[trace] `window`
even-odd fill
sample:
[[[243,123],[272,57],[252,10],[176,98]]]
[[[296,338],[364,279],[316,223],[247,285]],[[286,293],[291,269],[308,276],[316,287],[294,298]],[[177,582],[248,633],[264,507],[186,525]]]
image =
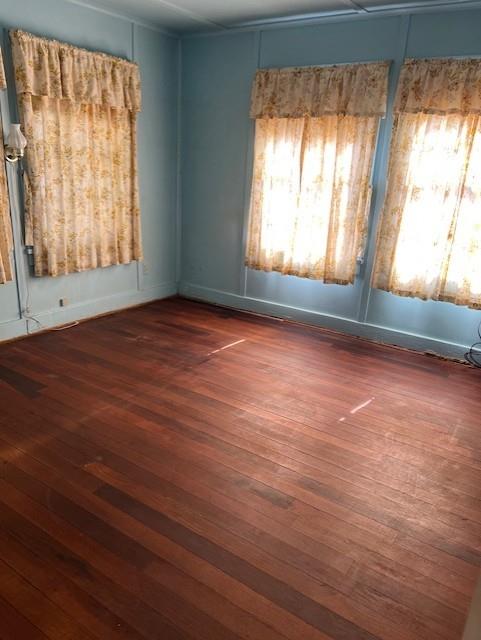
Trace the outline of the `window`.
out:
[[[374,286],[399,295],[446,301],[477,308],[481,305],[481,60],[418,60],[409,62],[403,67],[395,107],[395,117],[386,198],[381,222],[373,281]]]
[[[27,141],[26,204],[26,244],[33,246],[35,276],[59,275],[118,264],[125,264],[141,258],[140,216],[137,179],[136,136],[136,117],[140,107],[140,83],[138,65],[100,53],[94,53],[65,44],[36,37],[20,31],[11,34],[17,92],[21,116]]]
[[[370,200],[370,179],[379,119],[385,108],[388,65],[384,63],[368,65],[258,71],[254,88],[251,115],[256,118],[254,161],[246,265],[251,268],[323,280],[327,283],[348,284],[354,281],[357,258],[364,248]]]

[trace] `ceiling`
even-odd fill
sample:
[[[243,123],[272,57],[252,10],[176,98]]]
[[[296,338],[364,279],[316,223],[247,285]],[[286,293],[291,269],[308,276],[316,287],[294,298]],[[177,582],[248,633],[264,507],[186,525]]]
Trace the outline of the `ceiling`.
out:
[[[188,32],[214,30],[224,30],[250,24],[266,24],[279,21],[284,19],[318,17],[340,14],[360,14],[373,13],[390,9],[394,10],[424,7],[432,8],[446,6],[465,7],[475,4],[475,0],[86,0],[82,2],[78,1],[82,4],[94,6],[141,20],[177,32]]]

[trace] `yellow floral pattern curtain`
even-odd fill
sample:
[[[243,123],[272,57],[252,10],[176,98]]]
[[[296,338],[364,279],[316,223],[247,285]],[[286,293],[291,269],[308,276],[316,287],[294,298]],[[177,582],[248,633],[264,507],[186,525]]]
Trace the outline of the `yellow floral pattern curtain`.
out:
[[[322,68],[261,70],[257,73],[252,93],[251,116],[256,118],[254,163],[245,265],[250,268],[315,279],[322,279],[325,283],[352,284],[355,278],[357,259],[364,251],[370,200],[370,180],[379,119],[386,111],[388,63],[376,63]]]
[[[387,79],[389,62],[328,66],[322,67],[301,67],[261,69],[256,72],[252,90],[250,114],[251,118],[298,118],[306,116],[317,117],[328,115],[366,115],[382,117],[385,113],[387,97]]]
[[[26,244],[34,247],[34,274],[54,276],[130,262],[142,258],[136,146],[136,118],[141,106],[139,69],[136,64],[101,53],[94,53],[65,44],[36,37],[25,32],[13,31],[11,36],[17,93],[24,132],[28,143],[26,155],[27,167],[25,184]]]
[[[6,79],[5,70],[3,62],[3,56],[1,48],[0,51],[0,89],[6,89],[7,85]]]
[[[373,286],[402,296],[445,301],[481,309],[481,60],[436,59],[431,60],[410,60],[403,66],[395,104],[395,118],[389,166],[387,191],[379,230],[377,252],[373,276]]]
[[[0,173],[0,285],[12,280],[13,276],[11,263],[12,239],[8,192],[7,182],[4,162],[1,162]],[[2,55],[0,49],[0,90],[6,89],[6,81]],[[3,151],[3,141],[1,121],[0,122],[0,144]]]

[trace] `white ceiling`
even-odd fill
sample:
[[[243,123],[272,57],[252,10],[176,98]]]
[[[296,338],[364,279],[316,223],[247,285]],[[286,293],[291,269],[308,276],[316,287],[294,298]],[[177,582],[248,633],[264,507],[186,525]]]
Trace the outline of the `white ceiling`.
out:
[[[72,0],[84,4],[91,5],[157,25],[173,31],[186,32],[229,29],[251,23],[267,23],[299,16],[312,17],[334,14],[354,14],[374,12],[387,9],[400,9],[414,7],[431,7],[447,5],[459,7],[474,5],[475,0],[83,0]]]

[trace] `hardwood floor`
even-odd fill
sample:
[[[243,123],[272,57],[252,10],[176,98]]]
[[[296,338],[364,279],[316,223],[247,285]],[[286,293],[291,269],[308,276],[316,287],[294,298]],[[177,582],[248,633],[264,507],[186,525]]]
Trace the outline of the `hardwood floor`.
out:
[[[481,565],[481,371],[312,328],[172,298],[77,326],[0,346],[0,639],[5,640],[177,639],[230,640],[459,640]]]

